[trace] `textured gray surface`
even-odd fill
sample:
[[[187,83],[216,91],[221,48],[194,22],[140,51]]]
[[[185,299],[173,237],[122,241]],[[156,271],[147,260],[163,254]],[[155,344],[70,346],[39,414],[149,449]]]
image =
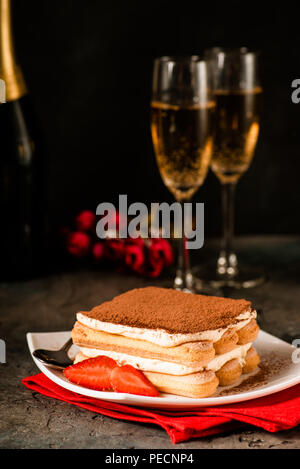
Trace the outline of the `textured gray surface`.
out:
[[[65,403],[51,399],[25,389],[21,383],[23,377],[36,373],[37,370],[28,353],[25,337],[26,331],[52,331],[67,330],[71,328],[76,310],[89,308],[128,289],[152,283],[167,285],[167,279],[150,282],[138,278],[125,276],[109,272],[86,271],[74,273],[62,274],[28,282],[0,286],[0,337],[7,342],[7,364],[0,364],[0,448],[174,448],[169,438],[163,430],[154,426],[127,422],[101,416]],[[245,296],[264,312],[260,319],[261,325],[266,331],[281,337],[296,336],[300,337],[300,291],[299,287],[300,271],[300,239],[278,238],[258,238],[251,240],[243,240],[239,244],[247,262],[255,263],[260,262],[269,273],[270,280],[261,287],[245,292],[229,292],[233,297]],[[176,445],[176,448],[300,448],[300,433],[298,428],[275,434],[271,434],[249,427],[225,435],[198,440]],[[208,247],[204,254],[210,252]]]

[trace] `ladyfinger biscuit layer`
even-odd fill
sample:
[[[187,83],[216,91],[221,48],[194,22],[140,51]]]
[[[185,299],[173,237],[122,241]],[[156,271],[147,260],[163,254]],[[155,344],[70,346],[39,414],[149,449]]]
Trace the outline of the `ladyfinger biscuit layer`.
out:
[[[97,348],[103,350],[112,350],[115,352],[131,355],[137,355],[141,357],[163,360],[170,362],[187,364],[192,368],[196,363],[198,368],[204,366],[212,360],[215,355],[221,355],[230,351],[236,348],[237,344],[244,345],[255,340],[259,329],[254,319],[242,329],[236,332],[228,330],[218,342],[213,344],[209,341],[193,342],[182,344],[178,346],[166,348],[141,340],[132,339],[91,329],[80,323],[76,322],[72,332],[73,342],[80,347],[91,348]],[[239,342],[241,333],[242,343]]]
[[[235,348],[236,345],[243,345],[247,344],[256,340],[259,331],[259,327],[257,324],[255,319],[253,318],[245,325],[239,329],[229,328],[222,336],[218,341],[213,344],[217,355],[225,353]]]
[[[192,365],[196,363],[198,367],[205,366],[208,362],[212,360],[215,355],[215,351],[212,342],[207,341],[186,343],[175,347],[162,347],[147,341],[133,339],[118,335],[99,331],[89,328],[77,321],[72,331],[72,338],[74,343],[80,347],[91,348],[97,348],[103,350],[111,350],[115,352],[147,358],[163,360],[168,362],[181,363]]]
[[[216,377],[215,373],[208,371],[205,371],[184,376],[175,376],[159,373],[146,372],[145,375],[160,392],[178,395],[183,397],[202,398],[210,396],[216,392],[219,382],[218,378]]]
[[[80,347],[80,351],[86,356],[90,358],[94,358],[101,355],[107,356],[117,361],[120,365],[129,364],[140,370],[145,371],[160,372],[175,375],[185,375],[205,370],[214,371],[218,370],[227,362],[233,359],[237,359],[243,366],[246,354],[251,346],[251,343],[240,346],[237,346],[232,350],[224,354],[215,356],[210,362],[203,366],[198,362],[185,362],[184,359],[181,363],[177,363],[163,360],[152,357],[145,358],[135,354],[131,354],[131,355],[113,350],[107,350],[94,348]]]
[[[238,343],[240,345],[255,341],[257,337],[259,331],[259,327],[255,319],[252,319],[250,322],[237,332],[239,338]]]

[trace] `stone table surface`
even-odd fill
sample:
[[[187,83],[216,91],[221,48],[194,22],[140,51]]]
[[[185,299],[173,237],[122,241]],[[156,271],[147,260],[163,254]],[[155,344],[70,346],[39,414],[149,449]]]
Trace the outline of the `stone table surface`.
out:
[[[0,338],[5,339],[7,350],[6,364],[0,364],[0,448],[147,448],[151,449],[174,448],[168,436],[161,428],[151,425],[127,422],[99,415],[30,391],[21,384],[21,378],[38,372],[28,352],[25,335],[29,331],[36,332],[70,330],[77,310],[86,309],[129,289],[150,284],[171,286],[171,277],[152,281],[98,269],[59,274],[36,280],[0,285]],[[233,297],[246,297],[264,312],[259,318],[261,327],[272,334],[289,340],[300,335],[300,238],[280,237],[257,237],[249,239],[241,239],[238,243],[240,253],[248,263],[261,264],[269,274],[268,282],[257,288],[245,291],[228,292]],[[175,449],[214,448],[300,448],[300,427],[275,434],[271,434],[253,427],[246,427],[240,430],[218,436],[194,440],[176,445]],[[215,251],[213,244],[199,252],[198,261],[202,262]]]

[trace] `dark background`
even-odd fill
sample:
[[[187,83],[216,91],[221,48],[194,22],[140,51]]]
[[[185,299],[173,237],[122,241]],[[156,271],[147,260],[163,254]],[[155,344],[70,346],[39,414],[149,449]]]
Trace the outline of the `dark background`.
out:
[[[291,81],[300,77],[300,33],[299,22],[300,6],[285,3],[253,2],[170,1],[122,0],[105,2],[101,0],[19,0],[13,2],[16,48],[31,94],[33,104],[48,153],[46,167],[49,216],[52,230],[66,223],[81,209],[89,208],[94,210],[98,203],[105,201],[117,202],[118,194],[127,193],[130,201],[171,201],[172,197],[162,183],[155,163],[149,127],[149,103],[151,95],[152,62],[154,57],[169,54],[198,54],[208,46],[245,46],[262,50],[262,79],[264,98],[261,131],[253,163],[250,169],[239,183],[236,201],[236,232],[241,233],[300,233],[299,213],[300,199],[299,175],[300,171],[300,106],[291,102]],[[196,195],[196,200],[205,202],[206,220],[206,237],[220,234],[220,186],[214,175],[210,173],[204,185]]]

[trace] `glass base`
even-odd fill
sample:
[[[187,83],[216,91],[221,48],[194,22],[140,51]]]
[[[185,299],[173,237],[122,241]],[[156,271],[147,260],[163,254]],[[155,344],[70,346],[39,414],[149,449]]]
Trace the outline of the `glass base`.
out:
[[[185,273],[185,276],[179,269],[174,280],[173,288],[179,291],[189,292],[190,293],[194,293],[195,291],[195,280],[193,274],[189,271]]]
[[[197,291],[206,287],[207,286],[216,289],[227,287],[238,289],[252,288],[263,284],[267,279],[265,272],[261,269],[254,267],[239,267],[238,271],[235,275],[223,274],[223,275],[218,273],[215,265],[207,268],[196,268],[193,272],[196,279],[195,282]]]

